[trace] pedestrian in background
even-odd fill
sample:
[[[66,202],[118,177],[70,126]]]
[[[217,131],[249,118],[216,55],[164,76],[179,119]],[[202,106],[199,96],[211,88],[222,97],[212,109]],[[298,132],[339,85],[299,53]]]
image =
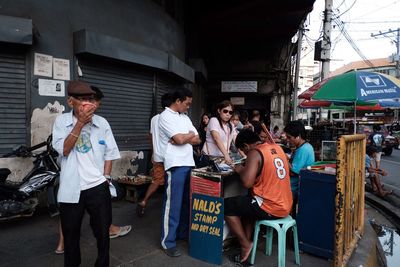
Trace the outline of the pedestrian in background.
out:
[[[206,136],[207,128],[211,115],[210,113],[206,112],[207,113],[203,113],[201,117],[201,121],[199,126],[197,130],[198,130],[199,136],[201,140],[201,142],[198,146],[194,146],[196,154],[199,157],[201,153],[203,147],[206,140]]]
[[[89,213],[92,230],[97,241],[97,257],[95,266],[109,266],[109,248],[110,244],[109,229],[111,222],[111,197],[108,183],[105,176],[110,175],[110,166],[105,164],[105,160],[114,160],[121,157],[109,124],[106,119],[94,114],[95,109],[95,93],[86,82],[78,81],[70,81],[67,88],[68,95],[68,105],[72,108],[71,112],[60,115],[55,121],[53,128],[53,138],[52,145],[59,154],[61,158],[60,184],[58,194],[58,201],[60,205],[60,215],[65,247],[64,266],[79,266],[81,262],[80,243],[80,230],[83,216],[85,211]]]
[[[250,122],[249,119],[249,115],[247,111],[245,110],[243,110],[240,114],[240,120],[243,126],[243,129],[252,129],[250,130],[254,131],[254,127],[253,126]]]
[[[121,237],[127,235],[132,229],[132,225],[118,226],[111,224],[109,230],[110,239]],[[95,92],[95,102],[96,108],[95,112],[100,107],[102,99],[104,98],[104,95],[100,88],[91,85],[91,89]],[[109,173],[111,173],[112,167],[112,161],[110,160],[106,160],[105,163],[105,168],[109,169]],[[109,176],[107,178],[111,183],[111,177]]]
[[[370,180],[372,189],[375,194],[376,192],[379,196],[383,197],[387,195],[392,193],[391,189],[390,191],[384,190],[383,185],[381,182],[380,176],[386,176],[387,172],[384,170],[377,168],[376,158],[377,154],[377,150],[376,147],[372,146],[368,146],[366,150],[366,158],[365,165],[368,176],[367,176]]]
[[[151,196],[155,193],[159,186],[164,185],[164,179],[165,173],[163,161],[164,161],[163,156],[164,157],[161,150],[159,126],[159,121],[160,113],[152,117],[150,125],[150,138],[153,151],[152,159],[153,169],[153,178],[152,182],[148,188],[146,192],[145,196],[137,205],[137,214],[140,218],[144,215],[147,202]],[[165,93],[161,98],[161,105],[163,109],[170,106],[172,102],[170,93]]]
[[[232,160],[229,153],[230,146],[236,135],[236,132],[230,120],[233,114],[233,105],[230,101],[226,100],[217,105],[216,116],[211,118],[207,128],[206,141],[203,147],[203,153],[209,156],[216,157],[223,157],[226,164],[231,164]]]
[[[307,167],[312,165],[315,161],[314,148],[305,140],[306,136],[306,131],[304,126],[302,122],[298,121],[292,121],[283,129],[286,134],[286,138],[290,145],[294,146],[295,149],[291,156],[289,161],[290,165],[290,176],[291,188],[293,196],[293,202],[292,217],[296,219],[298,198],[299,186],[299,176],[300,170]]]
[[[253,110],[252,114],[252,118],[250,122],[254,128],[254,132],[259,135],[260,135],[261,131],[262,131],[261,120],[260,121],[261,116],[259,111],[257,110]]]
[[[370,144],[370,145],[375,147],[377,151],[376,154],[376,168],[379,169],[380,167],[381,158],[382,154],[382,148],[384,141],[384,137],[382,133],[379,131],[381,131],[381,127],[378,125],[374,125],[373,128],[373,133],[369,136],[368,140]]]
[[[243,129],[243,125],[240,120],[240,115],[239,111],[234,111],[233,115],[232,116],[230,121],[233,125],[236,133],[237,134]]]
[[[282,142],[281,141],[281,132],[279,130],[279,126],[277,125],[275,125],[272,132],[271,131],[271,135],[274,141],[278,143]]]
[[[179,257],[181,254],[176,246],[176,239],[187,239],[189,234],[189,192],[190,176],[191,170],[195,165],[193,157],[193,149],[192,145],[197,145],[201,142],[197,131],[190,119],[186,114],[192,102],[192,92],[185,88],[174,91],[171,100],[171,105],[160,114],[159,121],[161,152],[164,156],[164,167],[166,171],[165,182],[165,192],[163,201],[161,239],[161,244],[166,254],[171,257]]]

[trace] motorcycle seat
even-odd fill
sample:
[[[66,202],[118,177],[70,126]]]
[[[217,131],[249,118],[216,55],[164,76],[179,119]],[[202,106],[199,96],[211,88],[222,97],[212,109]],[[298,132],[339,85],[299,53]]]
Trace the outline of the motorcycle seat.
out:
[[[21,186],[22,182],[21,182],[6,181],[0,185],[2,186],[0,187],[4,188],[13,189],[17,189]]]
[[[0,168],[0,183],[4,183],[6,180],[8,176],[11,172],[8,168]]]

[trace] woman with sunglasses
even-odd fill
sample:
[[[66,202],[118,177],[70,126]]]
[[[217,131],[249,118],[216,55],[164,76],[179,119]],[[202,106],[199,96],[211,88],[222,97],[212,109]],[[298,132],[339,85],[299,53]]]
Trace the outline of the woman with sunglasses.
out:
[[[225,163],[230,164],[233,162],[229,154],[229,150],[231,143],[234,138],[235,133],[234,128],[230,121],[233,114],[233,105],[230,101],[226,100],[217,105],[217,110],[216,117],[212,117],[209,121],[206,134],[206,141],[203,147],[202,152],[207,155],[213,157],[222,157],[225,159]]]

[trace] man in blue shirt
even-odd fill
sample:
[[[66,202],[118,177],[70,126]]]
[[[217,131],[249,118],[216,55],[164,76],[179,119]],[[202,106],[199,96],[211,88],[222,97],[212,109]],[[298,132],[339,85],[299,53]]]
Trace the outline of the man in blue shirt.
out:
[[[53,126],[53,146],[59,154],[61,159],[60,185],[58,195],[58,201],[60,205],[60,216],[65,247],[64,266],[79,266],[81,262],[80,247],[80,231],[83,215],[86,210],[89,214],[92,229],[97,241],[98,255],[95,266],[109,266],[109,229],[111,222],[111,197],[108,183],[105,177],[111,174],[111,161],[120,158],[120,154],[108,122],[103,118],[94,114],[95,108],[95,93],[87,83],[80,81],[70,81],[68,85],[68,105],[72,108],[71,112],[60,115],[56,120]]]
[[[292,215],[295,219],[296,213],[298,200],[299,180],[299,176],[300,170],[309,166],[313,164],[315,160],[314,151],[313,147],[309,143],[305,141],[306,137],[306,131],[304,126],[302,122],[298,121],[291,121],[284,129],[288,141],[291,145],[295,147],[295,150],[292,154],[289,161],[290,163],[290,176],[291,186],[293,197],[293,204]]]

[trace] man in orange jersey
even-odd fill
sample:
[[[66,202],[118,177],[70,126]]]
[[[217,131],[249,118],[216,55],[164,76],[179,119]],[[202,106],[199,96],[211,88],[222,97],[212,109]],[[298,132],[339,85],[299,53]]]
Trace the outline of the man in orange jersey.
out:
[[[246,264],[252,248],[252,236],[254,224],[256,220],[283,218],[289,215],[292,205],[292,194],[290,186],[289,165],[285,154],[279,145],[261,142],[257,134],[250,130],[244,129],[238,135],[236,139],[236,147],[242,150],[247,156],[244,166],[236,166],[235,171],[239,174],[244,186],[249,189],[249,195],[226,198],[224,201],[225,220],[228,224],[232,232],[237,236],[241,246],[241,253],[233,260],[246,266]]]

